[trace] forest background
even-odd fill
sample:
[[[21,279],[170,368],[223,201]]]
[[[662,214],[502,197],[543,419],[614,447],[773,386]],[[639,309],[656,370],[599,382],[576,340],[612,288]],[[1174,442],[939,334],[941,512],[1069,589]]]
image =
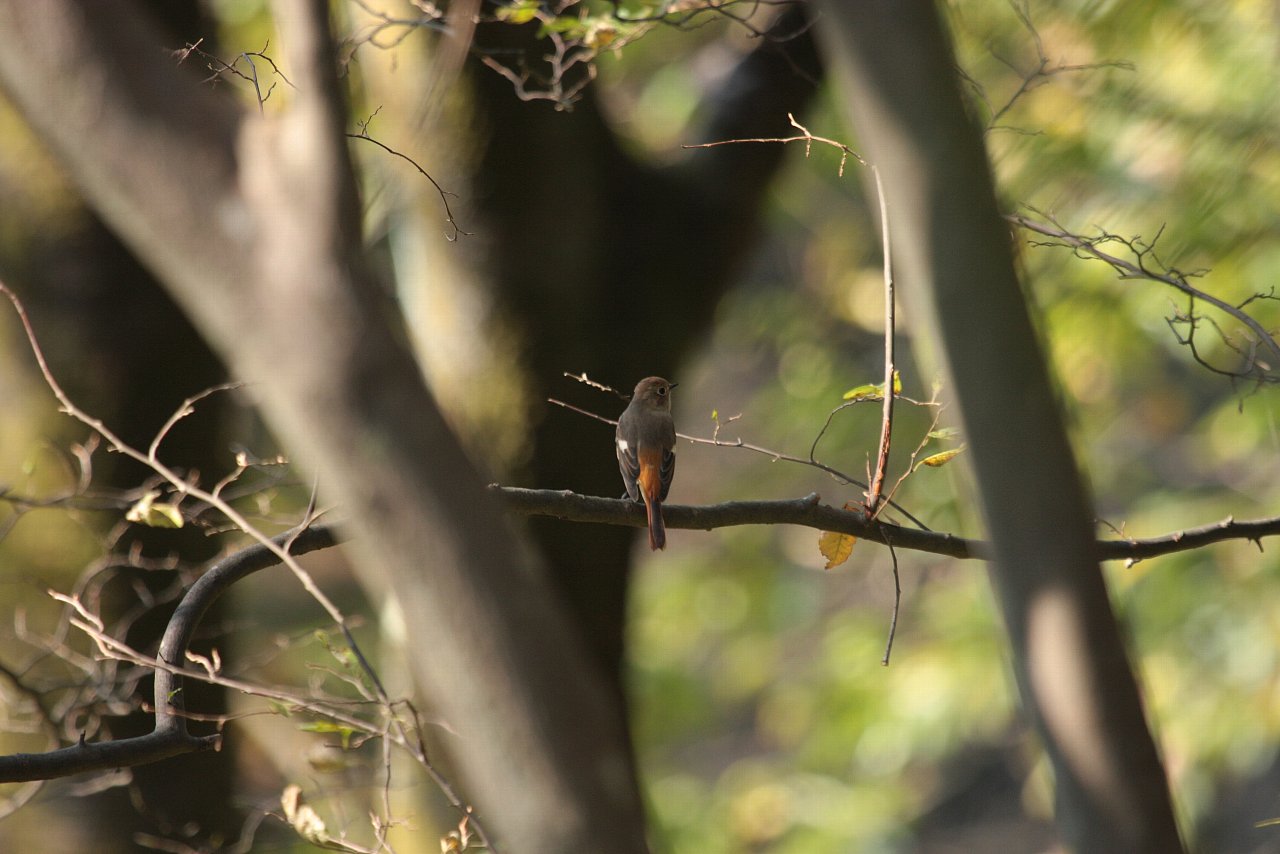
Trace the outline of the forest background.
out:
[[[623,403],[562,375],[581,372],[623,390],[649,372],[677,379],[676,422],[684,433],[746,441],[804,458],[845,391],[880,381],[884,303],[876,192],[869,170],[825,143],[742,143],[709,175],[681,169],[714,151],[684,146],[738,138],[816,135],[859,149],[859,138],[793,38],[785,49],[799,79],[747,101],[769,124],[744,122],[730,82],[760,47],[773,7],[742,7],[747,23],[721,15],[628,25],[595,8],[583,28],[543,29],[589,46],[596,77],[542,99],[485,63],[432,48],[431,27],[388,24],[423,11],[369,1],[333,5],[351,131],[411,157],[431,178],[377,144],[352,137],[369,253],[451,425],[495,481],[617,496],[609,427],[545,402],[550,395],[613,418]],[[626,606],[626,627],[592,626],[597,653],[620,665],[654,848],[675,851],[940,851],[1045,849],[1055,840],[1049,767],[1019,709],[1000,617],[983,564],[899,550],[902,602],[889,666],[881,664],[895,598],[889,551],[866,541],[830,571],[810,528],[767,525],[671,533],[668,548],[569,596]],[[1195,287],[1248,309],[1268,330],[1278,326],[1280,158],[1280,21],[1269,3],[953,3],[941,5],[1005,209],[1087,238],[1118,235],[1102,249],[1161,271],[1201,272]],[[1128,277],[1011,224],[1024,283],[1105,537],[1151,537],[1220,520],[1271,517],[1280,503],[1280,442],[1271,372],[1233,379],[1206,368],[1238,369],[1240,332],[1225,315],[1201,323],[1195,352],[1185,344],[1187,300],[1160,281]],[[1270,543],[1240,540],[1105,569],[1186,837],[1203,851],[1269,850],[1280,814],[1280,612]],[[23,297],[54,373],[77,403],[143,448],[181,401],[225,380],[225,372],[143,268],[83,203],[47,148],[10,108],[0,112],[0,276]],[[343,736],[231,691],[226,753],[169,759],[154,769],[49,784],[0,826],[0,848],[77,851],[102,839],[169,850],[298,845],[296,830],[273,818],[284,786],[299,783],[330,829],[374,846],[367,813],[379,800],[377,743],[343,752]],[[89,429],[60,415],[16,322],[5,321],[0,417],[5,670],[33,680],[42,639],[65,628],[67,608],[44,591],[73,589],[88,570],[108,573],[101,599],[123,613],[158,593],[116,565],[137,539],[158,576],[171,549],[190,571],[229,545],[202,533],[138,531],[121,517],[145,491],[146,473],[86,444]],[[246,678],[307,688],[343,662],[315,604],[283,569],[241,584],[221,610],[221,657]],[[289,98],[291,74],[266,4],[228,1],[158,10],[173,62],[197,66],[212,88],[267,114]],[[215,482],[246,452],[243,508],[281,531],[306,509],[311,481],[279,465],[248,388],[209,397],[166,438],[165,452]],[[682,443],[672,502],[689,505],[818,494],[837,507],[862,493],[816,469],[740,449]],[[307,565],[348,616],[387,684],[407,691],[394,613],[327,551]],[[982,536],[963,452],[948,466],[911,473],[894,498],[935,530]],[[399,850],[430,850],[456,823],[431,780],[397,764],[391,837]],[[545,559],[584,572],[630,550],[633,531],[546,519],[529,525]],[[822,436],[818,459],[861,477],[873,460],[882,414],[875,403],[841,410]],[[907,351],[928,346],[909,292],[899,308],[903,394],[929,400],[937,368]],[[932,409],[901,407],[894,472],[932,425]],[[62,734],[119,714],[135,701],[117,687]],[[477,37],[499,43],[531,6],[519,4]],[[13,683],[2,687],[14,730],[31,711]],[[37,507],[71,490],[85,459],[92,459],[93,489]],[[175,773],[218,783],[224,795],[195,794]],[[80,677],[135,679],[127,670],[84,666]],[[703,210],[687,203],[705,189],[694,178],[719,186]],[[15,735],[5,751],[38,749],[41,739]],[[66,648],[85,655],[93,647],[68,630]],[[612,311],[635,314],[618,328],[601,325]]]

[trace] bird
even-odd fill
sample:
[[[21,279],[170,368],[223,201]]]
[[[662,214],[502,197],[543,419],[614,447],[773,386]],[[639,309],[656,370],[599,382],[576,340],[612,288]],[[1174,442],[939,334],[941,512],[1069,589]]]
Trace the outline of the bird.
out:
[[[616,432],[616,450],[619,467],[629,499],[645,504],[649,534],[649,543],[652,550],[665,549],[666,535],[661,505],[668,495],[675,469],[675,445],[676,437],[671,404],[671,391],[678,384],[653,376],[641,380],[636,386],[628,405],[618,420]]]

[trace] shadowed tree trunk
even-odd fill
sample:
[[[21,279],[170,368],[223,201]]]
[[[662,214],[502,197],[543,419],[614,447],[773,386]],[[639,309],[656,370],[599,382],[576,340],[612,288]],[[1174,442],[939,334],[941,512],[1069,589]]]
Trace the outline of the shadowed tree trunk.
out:
[[[1058,825],[1069,849],[1082,852],[1174,852],[1182,850],[1164,773],[1152,739],[1099,566],[1092,528],[1093,513],[1079,477],[1058,406],[1015,273],[1007,224],[1000,217],[981,135],[965,110],[949,42],[930,0],[867,0],[857,3],[824,2],[824,37],[845,105],[869,159],[883,173],[898,279],[928,315],[954,392],[995,553],[991,574],[1009,633],[1013,667],[1026,711],[1040,734],[1055,774]]]
[[[124,1],[0,3],[0,81],[38,133],[45,137],[94,204],[152,267],[239,377],[251,378],[267,421],[299,464],[317,471],[327,494],[344,506],[357,574],[373,590],[393,589],[407,618],[405,627],[415,685],[454,734],[450,746],[462,783],[500,841],[527,852],[645,851],[643,812],[631,765],[622,710],[541,572],[449,430],[364,262],[359,205],[344,134],[347,119],[323,3],[281,0],[274,7],[292,83],[287,107],[271,117],[244,110],[147,49],[153,36]],[[88,87],[100,97],[93,101],[74,96]]]
[[[785,146],[741,145],[694,151],[675,165],[654,166],[627,152],[601,113],[598,87],[589,84],[571,112],[557,112],[548,101],[520,101],[510,82],[474,60],[469,67],[477,110],[488,132],[471,179],[493,252],[488,273],[508,315],[521,323],[536,400],[566,394],[563,371],[583,371],[626,392],[644,376],[661,375],[677,380],[683,356],[706,336],[716,304],[753,256],[767,188],[783,163]],[[695,142],[790,135],[787,113],[803,116],[822,75],[804,5],[789,7],[702,108],[705,120]],[[533,533],[589,646],[616,685],[620,678],[629,558],[635,531],[604,526],[580,528],[567,537],[562,522],[533,521]],[[535,424],[529,480],[538,487],[567,488],[607,497],[623,494],[608,430],[587,419],[550,417]],[[476,31],[479,50],[546,51],[535,38],[536,28],[489,24]],[[584,404],[605,411],[614,400],[596,396]]]

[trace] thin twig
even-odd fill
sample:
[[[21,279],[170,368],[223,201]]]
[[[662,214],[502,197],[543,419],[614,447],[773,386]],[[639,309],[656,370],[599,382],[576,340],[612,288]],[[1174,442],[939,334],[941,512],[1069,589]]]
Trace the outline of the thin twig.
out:
[[[580,374],[573,374],[565,371],[562,376],[587,385],[598,390],[614,394],[624,400],[628,400],[630,395],[606,385],[593,380],[591,380],[585,371]]]
[[[236,526],[273,552],[293,573],[308,593],[326,612],[336,625],[344,625],[346,620],[342,612],[317,585],[309,573],[282,547],[256,528],[234,507],[221,497],[201,489],[162,462],[139,451],[126,443],[100,420],[83,411],[72,402],[53,375],[24,307],[16,295],[0,281],[0,290],[12,303],[19,317],[42,377],[60,404],[60,410],[100,434],[112,449],[152,469],[166,481],[181,495],[188,495],[215,508]]]
[[[1036,210],[1052,224],[1042,223],[1023,215],[1017,214],[1007,216],[1008,220],[1021,228],[1053,239],[1062,245],[1073,249],[1077,255],[1102,261],[1118,272],[1122,278],[1138,278],[1163,283],[1193,298],[1204,301],[1234,318],[1249,329],[1256,337],[1257,342],[1272,355],[1271,366],[1280,365],[1280,345],[1269,331],[1256,319],[1240,308],[1193,286],[1187,281],[1189,274],[1173,269],[1151,269],[1146,266],[1145,258],[1151,251],[1151,246],[1104,232],[1096,237],[1085,237],[1069,232],[1052,218]],[[1101,249],[1100,244],[1114,241],[1123,245],[1137,257],[1136,263],[1111,254]]]
[[[894,584],[894,600],[886,645],[882,659],[882,665],[886,667],[889,665],[891,652],[896,634],[901,600],[901,586],[898,562],[896,551],[890,537],[886,537],[886,545],[890,555],[892,564],[892,573]]]
[[[1125,61],[1105,61],[1094,63],[1053,65],[1044,48],[1043,40],[1031,19],[1027,3],[1012,2],[1011,7],[1032,40],[1036,54],[1036,65],[1030,72],[1023,72],[1011,61],[990,50],[992,56],[1020,77],[1020,84],[1001,107],[993,110],[983,134],[996,130],[1009,130],[1026,133],[1017,128],[999,125],[999,120],[1006,115],[1023,96],[1059,75],[1111,68],[1133,70],[1133,64]],[[980,98],[992,109],[981,86],[967,74],[963,77],[972,85]]]
[[[147,451],[148,460],[158,460],[158,452],[160,444],[177,423],[195,412],[194,405],[198,402],[216,393],[234,390],[244,387],[244,383],[238,382],[230,382],[208,388],[196,395],[186,398],[157,432]]]
[[[362,140],[369,142],[391,154],[402,159],[411,165],[433,185],[439,195],[446,214],[446,221],[452,229],[452,235],[446,235],[446,240],[455,241],[460,236],[472,236],[472,233],[461,229],[454,217],[449,201],[450,196],[456,197],[456,194],[446,190],[420,165],[413,159],[407,155],[394,149],[369,135],[366,121],[361,127],[360,133],[346,133],[347,138]]]
[[[729,448],[739,448],[768,456],[775,462],[780,461],[794,463],[819,469],[846,485],[851,485],[866,490],[867,484],[813,458],[806,459],[745,442],[740,438],[731,441],[719,439],[715,436],[708,438],[693,436],[677,432],[677,437],[693,444],[698,444]],[[606,424],[616,426],[617,420],[608,418],[554,398],[548,398],[549,403],[565,408]],[[898,503],[890,500],[889,505],[902,514],[923,531],[931,530],[926,525]],[[717,424],[716,436],[720,428]]]
[[[805,142],[805,158],[809,157],[814,142],[836,148],[842,153],[837,175],[842,177],[848,158],[853,157],[859,164],[866,165],[866,161],[852,149],[839,141],[814,135],[794,118],[792,114],[788,112],[788,118],[791,125],[800,131],[801,135],[789,137],[759,138],[742,138],[695,144],[687,144],[680,146],[685,149],[711,148],[734,144],[755,143],[787,144],[794,142]]]
[[[882,234],[885,313],[884,330],[884,358],[885,362],[883,391],[882,426],[876,465],[870,488],[865,496],[868,511],[874,519],[880,508],[882,491],[888,467],[891,442],[894,400],[896,396],[895,337],[895,297],[887,203],[880,173],[876,166],[872,164],[871,169],[874,178],[879,204]]]

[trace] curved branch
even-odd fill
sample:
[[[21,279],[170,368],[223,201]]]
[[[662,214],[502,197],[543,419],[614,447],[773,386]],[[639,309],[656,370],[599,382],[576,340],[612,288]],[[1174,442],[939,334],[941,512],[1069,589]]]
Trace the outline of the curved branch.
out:
[[[990,542],[947,533],[905,527],[877,520],[869,521],[863,511],[848,511],[820,503],[820,497],[814,493],[799,499],[737,501],[701,506],[663,504],[664,519],[668,528],[703,530],[754,524],[790,524],[846,534],[888,546],[967,560],[989,560],[992,554]],[[1239,522],[1230,517],[1222,521],[1149,538],[1106,539],[1095,542],[1099,560],[1125,560],[1131,564],[1146,559],[1200,548],[1229,540],[1247,540],[1260,545],[1264,537],[1280,536],[1280,516]],[[536,490],[490,484],[490,488],[501,495],[509,510],[520,515],[556,517],[567,521],[640,527],[647,523],[642,506],[628,500],[581,495],[567,490]]]
[[[184,666],[187,649],[199,623],[213,602],[235,583],[258,571],[282,563],[280,557],[264,543],[254,543],[217,562],[191,586],[172,615],[160,644],[158,658],[175,669]],[[161,667],[155,674],[156,731],[177,729],[185,732],[184,708],[181,675]],[[335,546],[344,539],[334,524],[325,524],[279,534],[272,542],[294,556]]]
[[[162,731],[156,730],[144,736],[97,743],[83,742],[73,746],[39,754],[13,754],[0,757],[0,782],[7,783],[49,779],[87,772],[102,771],[151,763],[183,754],[219,749],[222,737],[218,734],[199,737],[177,730]]]
[[[1086,238],[1068,231],[1050,218],[1051,226],[1018,214],[1005,216],[1008,221],[1028,231],[1051,238],[1072,249],[1079,255],[1099,260],[1110,266],[1123,278],[1140,278],[1165,284],[1193,298],[1207,303],[1229,315],[1246,327],[1256,336],[1257,342],[1271,354],[1274,364],[1280,361],[1280,342],[1256,319],[1242,309],[1188,283],[1187,275],[1171,269],[1162,272],[1148,268],[1142,259],[1151,249],[1135,249],[1134,242],[1105,233],[1096,238]],[[1138,254],[1139,262],[1135,263],[1106,252],[1099,248],[1099,242],[1117,240]]]
[[[155,725],[153,732],[142,736],[96,743],[81,742],[72,746],[44,753],[0,755],[0,783],[50,779],[81,773],[141,765],[183,754],[220,749],[222,735],[195,736],[187,732],[183,709],[182,676],[166,668],[156,668],[154,685]],[[191,639],[204,615],[216,599],[238,581],[257,571],[281,563],[280,557],[263,543],[254,543],[214,564],[187,592],[171,617],[160,647],[160,661],[175,668],[181,668]],[[335,525],[319,525],[300,532],[291,531],[274,538],[273,542],[295,555],[331,547],[343,540]]]

